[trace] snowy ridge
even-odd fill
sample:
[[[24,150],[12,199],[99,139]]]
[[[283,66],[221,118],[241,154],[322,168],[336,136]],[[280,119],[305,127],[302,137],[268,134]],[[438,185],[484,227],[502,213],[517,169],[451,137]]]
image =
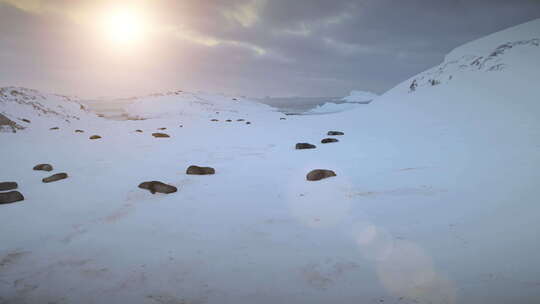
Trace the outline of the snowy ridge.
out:
[[[408,90],[412,92],[422,88],[446,84],[454,79],[461,77],[464,74],[472,72],[500,72],[509,67],[513,68],[514,72],[523,64],[527,64],[538,65],[538,60],[528,62],[521,59],[523,57],[528,57],[532,54],[540,52],[540,20],[534,20],[526,24],[493,34],[486,37],[469,43],[457,48],[445,57],[445,61],[441,64],[413,78],[408,81]]]
[[[259,112],[266,112],[271,113],[275,111],[272,107],[243,98],[226,96],[217,94],[201,93],[193,93],[178,91],[161,94],[154,94],[146,97],[134,98],[132,102],[124,108],[128,116],[142,119],[174,117],[195,118],[205,118],[218,112],[229,113],[231,119],[251,113]]]
[[[12,121],[24,127],[30,127],[35,124],[44,123],[49,124],[59,123],[64,124],[80,120],[91,116],[84,106],[76,100],[66,96],[42,93],[36,90],[17,87],[0,88],[0,113]]]

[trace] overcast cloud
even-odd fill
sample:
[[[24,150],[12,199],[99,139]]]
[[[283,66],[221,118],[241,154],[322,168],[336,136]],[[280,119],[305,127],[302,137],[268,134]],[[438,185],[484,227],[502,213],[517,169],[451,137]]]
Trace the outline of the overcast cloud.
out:
[[[187,0],[123,1],[80,0],[0,0],[0,86],[15,85],[87,97],[136,95],[171,89],[199,90],[256,96],[342,96],[354,88],[381,93],[409,77],[441,62],[445,54],[461,44],[493,32],[540,17],[540,1],[530,0],[446,0]],[[106,9],[112,2],[121,2],[120,6],[137,4],[145,13],[154,29],[139,46],[116,50],[95,29],[92,14]]]

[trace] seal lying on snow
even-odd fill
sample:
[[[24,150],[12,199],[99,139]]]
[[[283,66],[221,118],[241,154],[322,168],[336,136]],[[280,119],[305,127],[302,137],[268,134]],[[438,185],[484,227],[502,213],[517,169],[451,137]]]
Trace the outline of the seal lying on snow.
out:
[[[177,188],[173,186],[165,184],[161,182],[157,181],[152,181],[148,182],[144,182],[142,183],[138,186],[139,188],[148,190],[153,194],[157,193],[161,193],[168,194],[177,192]]]
[[[317,169],[312,171],[307,174],[306,179],[309,181],[318,181],[327,178],[337,176],[335,172],[331,170],[321,169]]]
[[[0,182],[0,191],[4,191],[17,189],[18,188],[18,184],[15,182]]]
[[[20,192],[16,191],[9,191],[11,192],[0,193],[0,205],[5,204],[9,204],[17,202],[25,200],[24,199],[24,197]]]
[[[210,167],[201,167],[193,165],[189,167],[188,167],[186,171],[186,174],[191,175],[214,175],[215,173],[215,169]]]

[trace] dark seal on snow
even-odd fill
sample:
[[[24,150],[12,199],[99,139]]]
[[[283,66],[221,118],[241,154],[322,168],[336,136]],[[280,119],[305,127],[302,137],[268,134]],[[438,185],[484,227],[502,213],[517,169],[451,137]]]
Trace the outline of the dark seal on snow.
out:
[[[139,129],[138,129],[134,131],[138,133],[143,133],[143,131]]]
[[[34,165],[33,170],[40,171],[46,171],[48,172],[53,170],[53,166],[49,164],[39,164],[35,166]]]
[[[148,181],[150,182],[145,182],[141,183],[138,187],[142,189],[145,189],[149,191],[153,194],[158,193],[168,194],[177,192],[177,188],[173,186],[165,184],[161,182],[157,181]]]
[[[93,136],[89,137],[90,140],[95,140],[103,138],[102,137],[98,135],[91,135]]]
[[[167,134],[163,133],[152,133],[152,137],[153,136],[156,138],[168,138],[171,137]]]
[[[49,129],[51,130],[59,130],[59,127],[53,127],[51,128]]]
[[[3,204],[8,204],[17,202],[25,200],[24,199],[24,197],[20,192],[16,191],[12,191],[10,192],[0,193],[0,205]]]
[[[215,174],[215,169],[210,167],[201,167],[193,165],[192,165],[186,170],[186,174],[191,175],[211,175]]]
[[[322,144],[333,143],[337,142],[340,140],[333,138],[326,138],[322,140],[321,141]]]
[[[318,181],[327,178],[336,176],[335,172],[330,170],[322,169],[317,169],[312,171],[307,174],[306,179],[309,181]]]
[[[0,182],[0,191],[4,191],[17,189],[18,188],[18,184],[15,182]]]
[[[297,143],[295,147],[297,150],[308,149],[315,149],[316,147],[315,145],[307,143]]]
[[[84,133],[84,131],[82,130],[75,130],[75,133]]]
[[[326,134],[329,136],[340,136],[344,135],[344,133],[340,131],[330,131]]]
[[[53,175],[42,179],[42,182],[45,183],[49,183],[61,180],[68,178],[68,177],[67,173],[58,173]]]

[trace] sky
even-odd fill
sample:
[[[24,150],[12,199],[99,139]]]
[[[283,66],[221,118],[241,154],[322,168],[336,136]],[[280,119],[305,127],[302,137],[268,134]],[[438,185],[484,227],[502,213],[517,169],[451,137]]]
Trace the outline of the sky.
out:
[[[382,93],[408,78],[441,62],[446,54],[459,45],[494,32],[540,17],[540,0],[264,0],[0,0],[0,86],[22,86],[51,92],[91,98],[103,96],[124,97],[178,89],[260,97],[269,96],[346,96],[350,90],[362,90]]]

